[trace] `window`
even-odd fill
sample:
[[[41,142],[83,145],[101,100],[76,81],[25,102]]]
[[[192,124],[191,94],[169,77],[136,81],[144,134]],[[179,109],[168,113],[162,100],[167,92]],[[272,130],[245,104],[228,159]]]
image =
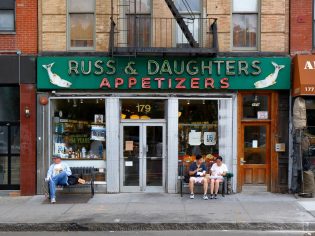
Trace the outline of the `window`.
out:
[[[69,5],[68,9],[69,13],[69,45],[70,49],[83,50],[90,49],[94,49],[95,20],[95,0],[69,0]]]
[[[176,0],[176,6],[179,12],[184,18],[184,20],[189,29],[193,36],[196,42],[199,42],[199,34],[201,26],[200,27],[201,23],[200,21],[201,17],[201,4],[200,0]],[[189,44],[185,36],[180,28],[176,22],[176,46],[179,47],[184,47]]]
[[[128,35],[127,33],[127,41],[128,47],[149,47],[151,43],[150,44],[151,38],[151,7],[150,0],[126,0],[128,7],[126,10],[127,26]]]
[[[269,102],[269,96],[267,95],[247,94],[249,95],[243,95],[243,119],[270,119]]]
[[[218,129],[218,101],[214,100],[179,100],[178,127],[178,149],[179,153],[178,156],[180,160],[189,161],[193,160],[191,158],[197,155],[201,155],[207,160],[219,154]]]
[[[81,165],[86,166],[92,166],[96,169],[95,174],[95,181],[105,181],[106,165],[105,167],[106,155],[106,144],[105,139],[106,135],[105,114],[105,100],[102,98],[91,99],[87,98],[83,99],[75,98],[68,99],[57,99],[52,101],[52,140],[52,150],[51,151],[52,155],[58,155],[67,162],[67,160],[71,168],[73,166],[80,167]]]
[[[0,31],[5,32],[10,32],[15,31],[15,1],[13,0],[1,0],[0,3]]]
[[[233,14],[232,18],[233,24],[233,49],[249,49],[253,50],[257,49],[258,15],[258,0],[233,0]]]

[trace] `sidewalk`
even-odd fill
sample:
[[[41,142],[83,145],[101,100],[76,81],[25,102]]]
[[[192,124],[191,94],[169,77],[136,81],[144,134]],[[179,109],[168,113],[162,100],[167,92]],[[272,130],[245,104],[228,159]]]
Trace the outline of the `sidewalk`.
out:
[[[202,195],[196,195],[194,200],[189,199],[189,194],[181,198],[179,194],[143,193],[121,193],[119,194],[97,194],[85,204],[43,204],[45,197],[41,195],[30,197],[0,197],[0,231],[20,231],[81,230],[111,230],[115,231],[142,230],[176,230],[209,229],[214,230],[218,229],[241,230],[302,230],[315,231],[315,199],[296,199],[294,195],[265,193],[249,194],[235,194],[224,197],[219,195],[219,199],[206,201],[202,199]]]

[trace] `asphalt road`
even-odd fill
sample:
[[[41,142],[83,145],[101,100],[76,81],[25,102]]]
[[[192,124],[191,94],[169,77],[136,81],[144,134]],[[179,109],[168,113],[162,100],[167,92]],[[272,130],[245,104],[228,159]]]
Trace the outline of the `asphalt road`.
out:
[[[60,236],[239,236],[249,236],[256,235],[260,236],[267,235],[274,235],[303,236],[315,236],[315,232],[295,231],[258,231],[260,232],[254,231],[138,231],[118,232],[120,231],[115,232],[109,231],[111,232],[0,232],[0,236]]]

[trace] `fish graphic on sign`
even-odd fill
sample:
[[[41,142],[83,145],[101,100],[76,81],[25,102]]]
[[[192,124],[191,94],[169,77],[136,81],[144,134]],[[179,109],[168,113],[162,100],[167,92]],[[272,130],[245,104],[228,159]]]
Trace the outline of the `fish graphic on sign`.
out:
[[[276,79],[277,81],[278,74],[281,69],[285,67],[284,65],[278,65],[274,62],[271,62],[274,67],[275,67],[275,71],[269,75],[264,79],[256,82],[254,84],[255,88],[265,88],[273,85],[276,84]]]
[[[50,82],[51,83],[59,87],[65,88],[69,88],[72,84],[72,83],[68,81],[63,79],[58,75],[52,72],[51,69],[54,64],[54,61],[53,63],[45,65],[41,65],[47,70]]]

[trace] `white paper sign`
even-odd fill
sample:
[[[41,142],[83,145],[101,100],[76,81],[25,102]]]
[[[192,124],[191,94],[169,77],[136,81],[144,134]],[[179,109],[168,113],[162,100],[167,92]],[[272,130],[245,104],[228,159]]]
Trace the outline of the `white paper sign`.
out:
[[[201,144],[201,132],[196,132],[195,130],[191,130],[191,132],[189,134],[189,144],[193,146],[197,146]]]
[[[257,114],[257,119],[268,119],[268,111],[258,111]]]
[[[252,148],[257,148],[258,146],[258,140],[252,140]]]
[[[216,132],[204,132],[204,144],[207,145],[216,145]]]
[[[133,161],[125,161],[125,166],[130,167],[134,166],[133,165]]]

